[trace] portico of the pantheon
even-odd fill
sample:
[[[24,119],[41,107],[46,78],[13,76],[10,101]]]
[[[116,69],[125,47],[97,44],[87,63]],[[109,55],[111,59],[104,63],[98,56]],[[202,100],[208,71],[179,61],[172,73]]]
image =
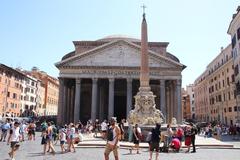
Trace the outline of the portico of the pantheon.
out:
[[[127,118],[130,110],[134,108],[134,97],[138,91],[140,83],[139,82],[141,54],[141,43],[139,39],[130,38],[125,36],[111,36],[94,41],[74,41],[75,50],[65,55],[60,62],[56,63],[56,67],[60,70],[59,78],[60,82],[58,116],[58,123],[61,124],[80,121],[85,122],[90,119],[93,120],[98,119],[103,120],[113,116],[117,117],[118,121],[123,118]],[[166,123],[170,122],[173,117],[177,118],[177,122],[182,121],[181,90],[181,82],[182,78],[181,73],[185,66],[179,62],[178,58],[166,51],[169,43],[165,42],[148,42],[149,51],[150,83],[151,89],[156,97],[156,108],[160,109],[166,118]]]

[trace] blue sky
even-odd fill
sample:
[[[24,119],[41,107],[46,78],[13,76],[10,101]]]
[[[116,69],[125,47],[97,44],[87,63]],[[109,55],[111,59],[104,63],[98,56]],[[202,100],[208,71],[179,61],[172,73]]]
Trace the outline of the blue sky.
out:
[[[74,49],[72,41],[79,40],[95,40],[109,35],[118,34],[128,35],[139,38],[142,12],[142,8],[140,7],[143,3],[147,6],[146,11],[148,26],[148,37],[149,41],[163,41],[170,42],[168,51],[178,57],[187,67],[183,72],[183,86],[193,82],[204,70],[206,66],[220,51],[221,46],[226,47],[230,42],[230,36],[226,33],[233,13],[235,13],[240,1],[236,0],[84,0],[38,0],[1,0],[0,5],[0,63],[8,65],[12,67],[21,67],[25,69],[31,69],[33,65],[48,73],[48,74],[58,77],[58,71],[54,63],[60,61],[61,57]]]

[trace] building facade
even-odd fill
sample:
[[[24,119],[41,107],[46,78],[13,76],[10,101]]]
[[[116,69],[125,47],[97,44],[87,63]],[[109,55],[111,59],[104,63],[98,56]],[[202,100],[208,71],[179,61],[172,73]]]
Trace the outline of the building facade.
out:
[[[74,41],[75,50],[64,56],[60,62],[56,63],[57,68],[60,70],[59,78],[60,82],[59,99],[58,122],[59,123],[77,122],[79,120],[85,122],[89,119],[93,120],[97,118],[101,120],[114,116],[119,120],[123,118],[127,118],[129,111],[133,109],[134,103],[134,97],[138,91],[139,85],[141,45],[140,40],[127,37],[108,37],[94,41]],[[175,56],[167,52],[168,43],[164,42],[148,42],[149,49],[150,87],[156,97],[156,108],[160,109],[166,118],[166,122],[170,122],[172,117],[177,117],[179,111],[178,106],[181,110],[181,73],[185,66],[181,64]]]
[[[0,64],[0,108],[0,112],[1,116],[12,116],[10,117],[20,116],[21,112],[20,113],[21,107],[21,102],[20,102],[22,90],[22,82],[24,81],[25,75],[20,72],[19,72],[16,70],[3,64]]]
[[[45,99],[45,89],[44,85],[41,80],[38,80],[37,84],[38,83],[36,98],[36,112],[39,116],[43,116],[46,115]]]
[[[237,117],[236,94],[235,86],[234,67],[233,63],[232,48],[229,44],[225,49],[221,48],[221,53],[208,65],[206,70],[195,82],[195,86],[194,90],[195,94],[195,98],[196,116],[198,120],[203,121],[217,121],[228,125],[236,123]]]
[[[182,88],[182,103],[183,119],[186,121],[188,121],[192,119],[191,116],[191,111],[190,100],[190,96],[184,88]]]
[[[231,21],[227,32],[228,32],[229,35],[231,35],[231,43],[233,58],[234,69],[235,81],[236,92],[237,110],[237,118],[236,118],[240,124],[240,76],[239,72],[240,66],[240,5],[237,9],[237,13],[233,14],[232,21]]]
[[[40,85],[38,89],[38,97],[37,102],[38,100],[38,106],[37,111],[38,109],[39,114],[44,115],[57,115],[58,108],[59,88],[59,83],[58,79],[55,78],[50,76],[46,73],[42,71],[39,71],[36,67],[31,70],[33,71],[28,72],[30,75],[34,77],[40,81],[39,83]],[[42,97],[43,95],[43,91],[44,93],[44,97]],[[43,102],[44,100],[44,104]]]
[[[195,120],[195,98],[194,89],[194,85],[192,84],[186,86],[186,91],[190,98],[190,105],[191,119],[194,120]]]
[[[22,116],[27,117],[32,116],[36,116],[36,102],[37,84],[37,79],[36,79],[29,75],[26,75],[23,80],[22,83],[21,101],[21,110]]]

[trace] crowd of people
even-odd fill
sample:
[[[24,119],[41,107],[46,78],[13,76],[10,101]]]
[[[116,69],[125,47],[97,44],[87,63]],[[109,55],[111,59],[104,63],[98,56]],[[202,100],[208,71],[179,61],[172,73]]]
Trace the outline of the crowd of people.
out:
[[[134,144],[129,149],[131,155],[134,149],[138,155],[140,152],[139,145],[142,140],[149,143],[149,159],[152,160],[152,156],[154,151],[156,152],[156,160],[159,156],[159,152],[170,152],[168,151],[179,152],[183,142],[187,149],[185,152],[190,152],[190,145],[193,148],[192,153],[196,152],[195,141],[195,134],[201,134],[205,137],[212,137],[221,140],[221,135],[225,133],[233,136],[233,140],[240,132],[240,126],[235,125],[228,128],[222,125],[214,125],[209,124],[204,127],[198,127],[191,123],[188,125],[181,125],[172,127],[168,123],[166,130],[162,130],[160,124],[158,124],[144,137],[141,130],[141,127],[137,124],[125,126],[127,122],[123,118],[118,124],[116,117],[112,117],[109,121],[105,120],[101,122],[97,119],[95,121],[89,120],[84,126],[80,121],[77,123],[71,123],[60,126],[56,125],[52,120],[48,122],[44,121],[39,127],[34,121],[27,122],[21,121],[23,122],[14,121],[11,119],[7,119],[5,123],[0,124],[1,132],[0,141],[9,143],[11,148],[9,155],[13,160],[20,145],[19,142],[27,140],[32,141],[36,140],[36,131],[37,127],[41,132],[41,144],[43,147],[43,154],[50,153],[55,155],[56,151],[55,146],[59,141],[61,153],[76,152],[75,144],[83,140],[83,134],[87,135],[91,135],[96,138],[101,138],[107,141],[104,153],[105,160],[108,160],[110,152],[113,152],[115,159],[119,159],[118,153],[119,141],[129,141]]]

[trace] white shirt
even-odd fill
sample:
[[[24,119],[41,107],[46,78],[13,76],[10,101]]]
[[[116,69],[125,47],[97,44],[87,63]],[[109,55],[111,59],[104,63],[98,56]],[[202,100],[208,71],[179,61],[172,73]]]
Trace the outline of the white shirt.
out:
[[[60,141],[66,141],[66,134],[62,129],[61,131],[60,135],[61,133],[61,137]]]
[[[70,136],[74,136],[75,132],[75,128],[73,126],[70,130]]]
[[[20,134],[20,127],[15,128],[14,126],[12,129],[13,133],[11,135],[11,142],[19,142]]]
[[[102,122],[101,125],[101,129],[102,131],[106,131],[107,129],[107,124],[104,122]]]

